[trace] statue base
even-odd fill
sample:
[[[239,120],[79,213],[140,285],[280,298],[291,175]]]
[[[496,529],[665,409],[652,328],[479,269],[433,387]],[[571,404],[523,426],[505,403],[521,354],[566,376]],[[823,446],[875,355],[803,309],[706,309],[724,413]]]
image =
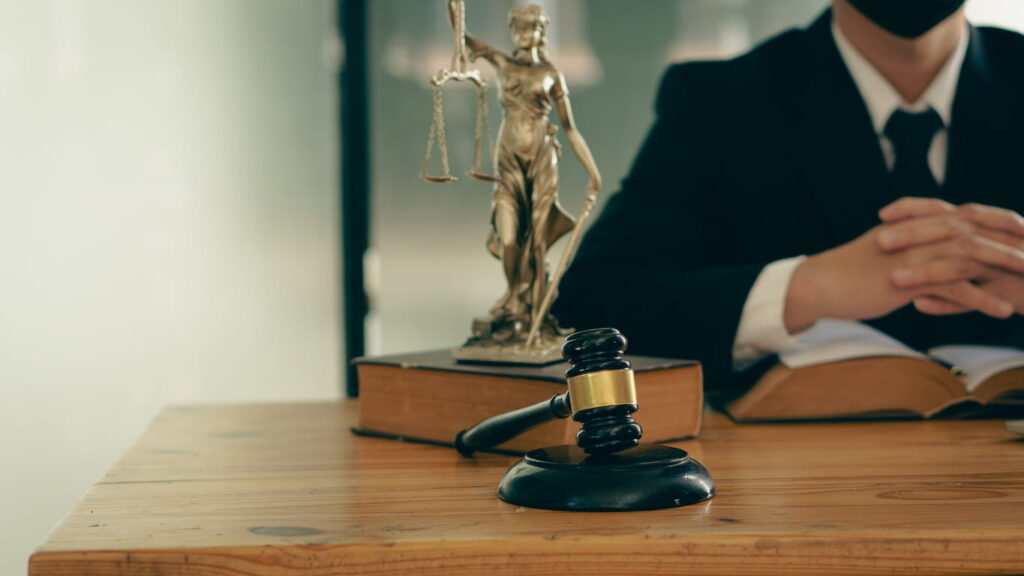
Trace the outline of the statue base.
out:
[[[560,350],[565,340],[561,330],[552,329],[550,324],[541,329],[531,346],[525,346],[526,332],[521,322],[484,317],[474,319],[472,327],[472,335],[462,347],[452,350],[452,356],[460,362],[473,363],[519,364],[523,365],[542,366],[564,361]]]
[[[470,363],[503,364],[518,364],[534,366],[542,366],[564,361],[561,355],[561,342],[542,341],[529,347],[525,347],[522,343],[516,344],[506,344],[491,342],[475,342],[471,339],[462,347],[452,350],[452,356],[460,362]]]

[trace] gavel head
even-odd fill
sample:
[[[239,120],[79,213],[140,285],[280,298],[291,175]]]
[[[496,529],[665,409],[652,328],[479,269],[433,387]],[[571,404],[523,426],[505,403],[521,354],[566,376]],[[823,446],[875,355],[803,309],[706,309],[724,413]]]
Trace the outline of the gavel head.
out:
[[[562,349],[562,355],[572,366],[566,373],[573,419],[581,423],[581,427],[576,437],[578,447],[588,454],[597,455],[614,453],[637,446],[642,434],[641,426],[630,415],[638,409],[633,372],[629,363],[623,356],[627,346],[627,339],[615,328],[600,328],[576,332],[567,338]]]

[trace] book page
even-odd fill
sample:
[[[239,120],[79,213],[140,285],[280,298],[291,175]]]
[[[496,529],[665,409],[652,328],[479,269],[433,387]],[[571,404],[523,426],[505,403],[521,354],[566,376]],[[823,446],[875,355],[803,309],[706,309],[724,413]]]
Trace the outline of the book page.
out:
[[[779,360],[789,368],[796,368],[858,358],[885,356],[907,357],[929,360],[927,356],[911,348],[882,332],[859,322],[828,319],[819,321],[809,330],[798,337],[801,346],[779,351]]]
[[[931,355],[959,368],[964,374],[962,379],[968,392],[972,392],[984,381],[998,373],[1015,368],[1024,367],[1024,350],[1013,347],[1005,347],[966,345],[950,345],[935,348],[929,351]]]

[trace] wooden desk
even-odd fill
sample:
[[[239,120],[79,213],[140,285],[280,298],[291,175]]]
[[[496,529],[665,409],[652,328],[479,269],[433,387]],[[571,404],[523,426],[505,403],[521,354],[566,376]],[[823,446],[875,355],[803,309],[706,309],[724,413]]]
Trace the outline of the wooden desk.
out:
[[[718,495],[711,501],[685,508],[634,513],[568,513],[519,508],[497,500],[496,485],[513,458],[489,455],[467,460],[444,448],[352,436],[347,430],[354,420],[353,403],[171,408],[158,417],[136,446],[98,483],[31,557],[30,575],[193,574],[197,575],[458,574],[623,574],[1024,573],[1024,442],[1013,438],[1000,421],[893,422],[735,426],[719,415],[709,415],[702,439],[679,444],[708,466],[718,481]]]

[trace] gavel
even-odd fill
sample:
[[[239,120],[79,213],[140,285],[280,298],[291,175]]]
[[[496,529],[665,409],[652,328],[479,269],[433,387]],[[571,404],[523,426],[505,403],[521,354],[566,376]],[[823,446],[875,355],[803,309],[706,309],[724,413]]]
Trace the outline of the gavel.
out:
[[[498,445],[546,421],[571,416],[582,425],[576,437],[576,446],[556,446],[531,451],[509,469],[499,485],[498,496],[505,501],[523,506],[559,510],[596,511],[621,511],[665,508],[701,502],[714,496],[714,480],[705,468],[681,449],[659,445],[640,445],[642,429],[632,416],[638,407],[634,376],[629,363],[623,356],[627,346],[626,338],[615,328],[601,328],[573,333],[566,340],[561,353],[571,366],[566,374],[568,391],[532,405],[489,418],[457,434],[453,444],[463,456]]]
[[[585,453],[597,455],[614,453],[638,446],[643,431],[630,415],[638,409],[634,376],[630,364],[623,356],[627,343],[625,337],[615,328],[599,328],[574,333],[567,338],[562,349],[563,356],[571,365],[566,374],[568,391],[532,405],[492,417],[458,433],[454,441],[455,448],[464,456],[470,456],[476,451],[497,446],[542,423],[571,415],[581,426],[576,438],[577,444]]]

